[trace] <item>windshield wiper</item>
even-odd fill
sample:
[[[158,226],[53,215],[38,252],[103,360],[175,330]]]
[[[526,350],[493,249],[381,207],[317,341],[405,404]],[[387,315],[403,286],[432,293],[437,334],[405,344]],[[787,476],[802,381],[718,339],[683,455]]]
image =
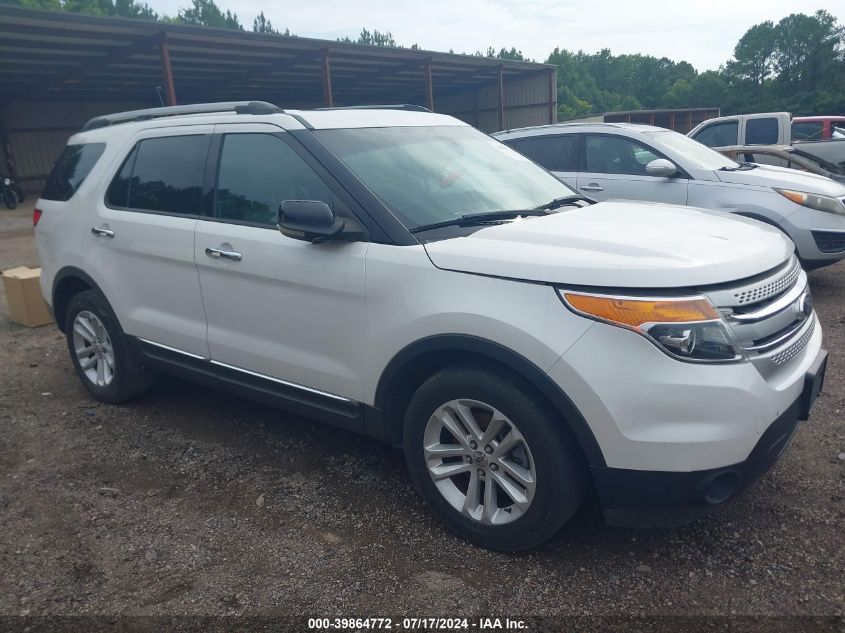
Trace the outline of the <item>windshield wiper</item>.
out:
[[[410,233],[415,233],[453,226],[470,226],[503,220],[513,219],[517,217],[528,216],[538,216],[547,215],[546,209],[538,208],[537,209],[519,210],[510,210],[489,212],[463,215],[457,218],[442,221],[418,226],[410,229]]]
[[[569,196],[559,197],[535,208],[535,210],[551,210],[563,206],[573,205],[578,202],[585,202],[589,204],[593,204],[597,202],[593,199],[582,195],[571,195]]]

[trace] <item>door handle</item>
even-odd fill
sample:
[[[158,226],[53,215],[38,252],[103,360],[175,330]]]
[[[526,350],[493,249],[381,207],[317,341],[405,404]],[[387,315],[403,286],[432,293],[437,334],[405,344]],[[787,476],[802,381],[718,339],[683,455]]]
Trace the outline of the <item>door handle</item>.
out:
[[[113,230],[101,227],[92,227],[91,233],[95,235],[104,237],[113,238],[115,235],[115,231]]]
[[[217,259],[223,258],[235,261],[242,261],[242,253],[234,251],[217,248],[206,248],[205,251],[206,255],[212,258]]]
[[[604,189],[603,187],[595,183],[591,183],[580,187],[581,191],[591,191],[589,192],[603,191]]]

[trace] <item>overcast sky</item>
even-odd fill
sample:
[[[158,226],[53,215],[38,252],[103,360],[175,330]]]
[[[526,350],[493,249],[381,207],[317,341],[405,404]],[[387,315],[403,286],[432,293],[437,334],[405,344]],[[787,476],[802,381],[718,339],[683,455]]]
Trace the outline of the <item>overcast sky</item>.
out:
[[[362,27],[391,32],[399,44],[407,46],[417,42],[423,49],[471,53],[492,46],[498,48],[515,46],[535,61],[543,61],[555,47],[592,52],[609,47],[613,53],[641,53],[691,62],[698,70],[715,69],[731,57],[736,42],[750,26],[768,19],[776,21],[793,12],[813,13],[818,9],[827,9],[845,24],[845,3],[827,0],[827,5],[812,4],[805,0],[724,0],[663,2],[650,0],[430,0],[352,0],[345,2],[326,0],[309,0],[305,2],[273,2],[265,0],[216,0],[221,8],[234,10],[246,28],[250,29],[254,18],[261,9],[277,28],[287,28],[299,36],[332,39],[346,35],[356,37]],[[157,12],[175,15],[179,8],[189,5],[189,0],[146,0]]]

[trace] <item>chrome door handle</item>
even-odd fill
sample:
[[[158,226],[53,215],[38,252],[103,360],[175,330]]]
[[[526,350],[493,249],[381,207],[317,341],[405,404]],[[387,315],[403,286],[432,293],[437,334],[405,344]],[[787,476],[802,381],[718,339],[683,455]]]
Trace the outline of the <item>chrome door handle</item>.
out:
[[[99,227],[92,227],[91,232],[92,234],[104,237],[113,238],[115,235],[115,231],[110,229]]]
[[[242,261],[242,253],[234,251],[220,249],[218,248],[206,248],[205,251],[206,255],[215,259],[219,259],[222,258],[234,261]]]
[[[603,191],[604,189],[603,187],[597,184],[593,183],[579,187],[583,191],[591,191],[589,192],[598,191]]]

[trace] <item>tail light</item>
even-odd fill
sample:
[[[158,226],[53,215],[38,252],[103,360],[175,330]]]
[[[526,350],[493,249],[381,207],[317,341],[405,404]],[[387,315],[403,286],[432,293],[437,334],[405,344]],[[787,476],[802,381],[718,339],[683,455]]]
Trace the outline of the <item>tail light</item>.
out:
[[[39,208],[35,208],[33,212],[33,227],[37,226],[41,218],[43,212]]]

